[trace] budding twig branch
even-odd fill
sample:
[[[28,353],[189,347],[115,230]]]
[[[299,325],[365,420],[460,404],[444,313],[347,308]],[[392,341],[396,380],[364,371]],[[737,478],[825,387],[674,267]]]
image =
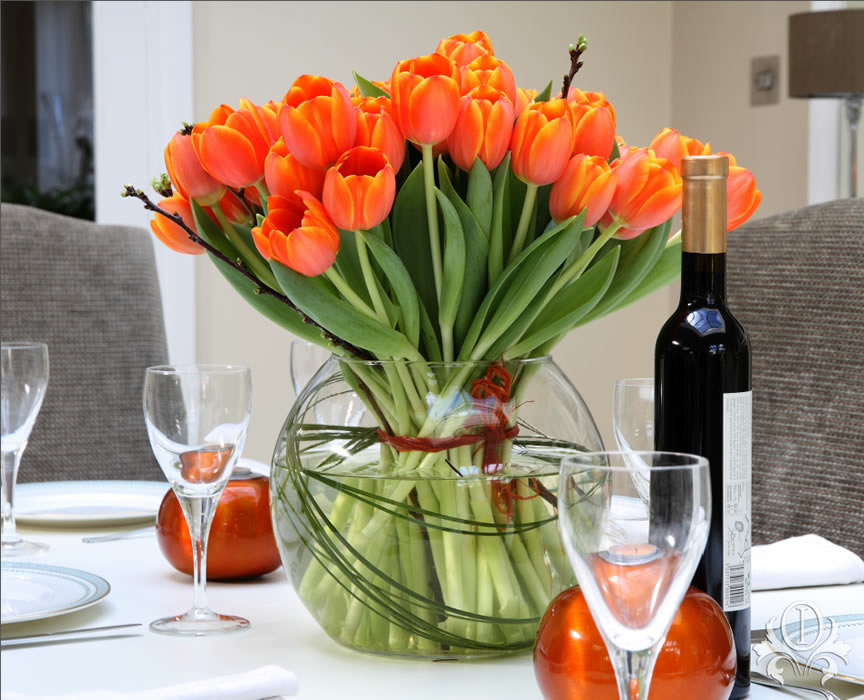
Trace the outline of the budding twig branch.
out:
[[[584,64],[579,59],[587,49],[587,41],[584,35],[580,34],[575,45],[569,44],[570,66],[569,73],[563,76],[562,98],[566,99],[568,95],[570,86],[575,75]]]
[[[337,336],[332,334],[308,316],[292,302],[289,298],[265,285],[238,260],[232,260],[197,234],[194,230],[187,226],[179,214],[168,212],[157,205],[141,190],[127,184],[121,195],[125,197],[133,197],[140,200],[146,209],[154,212],[168,219],[185,231],[190,239],[201,246],[210,254],[240,273],[256,285],[255,294],[269,296],[281,302],[298,313],[304,322],[321,330],[323,336],[336,346],[341,347],[359,359],[368,360],[373,359],[370,355]]]

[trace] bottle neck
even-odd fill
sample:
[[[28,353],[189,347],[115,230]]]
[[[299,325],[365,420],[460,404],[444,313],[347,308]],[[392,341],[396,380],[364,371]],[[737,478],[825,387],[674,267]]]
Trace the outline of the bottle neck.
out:
[[[700,253],[682,252],[681,292],[681,304],[704,303],[711,305],[725,306],[726,300],[726,253]]]

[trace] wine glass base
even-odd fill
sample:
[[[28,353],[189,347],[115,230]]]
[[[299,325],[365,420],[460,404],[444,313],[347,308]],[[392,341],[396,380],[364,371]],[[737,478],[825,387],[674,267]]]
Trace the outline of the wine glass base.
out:
[[[47,544],[19,539],[11,541],[4,541],[0,542],[0,554],[4,559],[9,558],[26,557],[40,555],[46,552],[50,549]]]
[[[206,636],[222,634],[248,629],[250,625],[249,621],[241,617],[221,615],[210,610],[193,609],[182,615],[162,618],[150,623],[150,630],[155,633],[178,636]]]

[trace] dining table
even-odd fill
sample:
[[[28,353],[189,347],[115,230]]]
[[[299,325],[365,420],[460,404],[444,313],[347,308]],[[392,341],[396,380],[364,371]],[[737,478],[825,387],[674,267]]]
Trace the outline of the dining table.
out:
[[[37,559],[24,560],[86,571],[108,580],[111,590],[98,604],[60,616],[2,625],[3,638],[91,627],[139,623],[143,626],[90,638],[27,644],[2,648],[1,695],[51,696],[102,691],[127,692],[199,681],[208,677],[239,673],[274,664],[296,673],[299,682],[298,697],[318,699],[387,700],[423,699],[518,700],[543,699],[535,678],[530,654],[466,661],[436,661],[369,655],[340,646],[326,635],[303,606],[282,568],[256,579],[233,582],[209,581],[207,588],[209,606],[217,612],[246,617],[252,624],[247,630],[218,636],[183,638],[160,635],[148,630],[149,621],[188,610],[192,601],[192,578],[175,570],[162,555],[153,527],[115,540],[91,543],[82,541],[119,528],[57,525],[46,526],[19,526],[20,533],[48,544],[50,549]],[[753,629],[762,628],[794,601],[810,601],[826,616],[864,612],[864,583],[754,592],[752,600]],[[810,692],[753,686],[749,696],[755,700],[818,697]]]

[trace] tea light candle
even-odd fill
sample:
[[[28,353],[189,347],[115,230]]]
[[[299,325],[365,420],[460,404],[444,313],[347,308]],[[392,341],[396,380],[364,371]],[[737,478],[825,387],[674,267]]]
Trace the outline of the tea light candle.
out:
[[[660,552],[655,545],[648,543],[636,543],[632,544],[617,544],[610,546],[606,552],[600,553],[601,557],[610,563],[628,565],[642,564],[653,560],[660,556]]]

